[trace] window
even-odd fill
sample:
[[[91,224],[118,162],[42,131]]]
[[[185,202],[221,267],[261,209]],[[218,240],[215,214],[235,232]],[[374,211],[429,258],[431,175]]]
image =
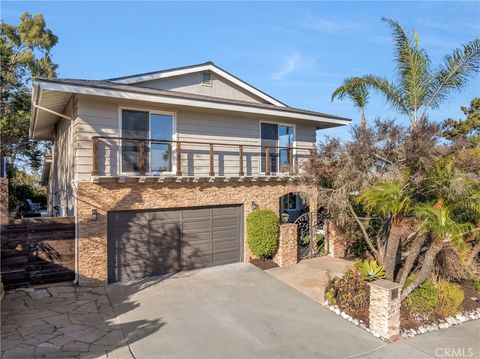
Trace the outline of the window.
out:
[[[140,111],[123,109],[121,115],[121,124],[122,138],[137,139],[172,140],[173,136],[173,116],[169,114],[152,113],[147,111]],[[147,141],[145,143],[145,172],[153,174],[163,172],[168,172],[172,171],[172,143],[158,143]],[[133,173],[138,174],[140,171],[140,145],[139,141],[133,140],[122,140],[121,151],[122,154],[121,163],[123,173]]]
[[[298,194],[292,193],[290,193],[282,197],[282,210],[285,211],[294,211],[299,210],[299,205],[300,199]]]
[[[277,172],[284,172],[289,171],[291,163],[293,163],[292,152],[287,149],[289,147],[293,147],[294,143],[294,127],[291,126],[267,123],[261,123],[261,172],[265,173],[266,169],[266,146],[270,147],[269,151],[270,155],[270,172],[276,173]]]

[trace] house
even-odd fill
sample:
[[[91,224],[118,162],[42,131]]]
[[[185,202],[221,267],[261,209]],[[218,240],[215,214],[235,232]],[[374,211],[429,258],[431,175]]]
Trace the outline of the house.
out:
[[[248,260],[249,256],[245,239],[245,218],[247,213],[256,207],[269,208],[277,212],[297,212],[301,209],[299,174],[302,162],[315,148],[317,130],[350,124],[350,120],[336,116],[290,107],[210,62],[202,64],[99,81],[70,79],[37,79],[33,85],[30,135],[33,139],[53,141],[51,157],[46,157],[43,181],[48,184],[49,211],[55,215],[76,217],[76,271],[81,281],[115,282],[187,269]]]

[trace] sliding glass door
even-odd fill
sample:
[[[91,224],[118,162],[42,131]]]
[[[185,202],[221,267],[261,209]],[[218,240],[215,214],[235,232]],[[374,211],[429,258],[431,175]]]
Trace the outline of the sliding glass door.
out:
[[[261,123],[261,172],[266,173],[266,146],[269,146],[270,164],[270,173],[285,172],[290,170],[290,156],[294,154],[288,151],[287,147],[293,147],[294,143],[294,127],[286,125],[267,123]]]
[[[122,140],[121,147],[121,173],[140,174],[140,139],[149,139],[154,141],[145,141],[145,172],[151,174],[156,174],[172,171],[172,144],[155,142],[154,140],[172,140],[173,136],[173,116],[169,114],[165,114],[153,113],[145,111],[127,110],[122,110],[121,119]]]

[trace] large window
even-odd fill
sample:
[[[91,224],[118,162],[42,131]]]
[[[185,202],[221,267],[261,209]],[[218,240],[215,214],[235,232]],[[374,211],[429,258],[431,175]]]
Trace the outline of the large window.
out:
[[[288,147],[292,148],[294,144],[294,127],[286,125],[267,123],[261,123],[261,172],[264,173],[266,169],[266,146],[270,147],[269,154],[270,152],[270,172],[275,173],[289,171],[291,162],[290,156],[294,156],[291,150],[289,154]]]
[[[121,151],[122,153],[121,164],[123,173],[131,173],[138,174],[140,171],[140,142],[132,139],[172,140],[173,136],[173,116],[169,114],[152,113],[147,111],[140,111],[123,109],[121,115],[121,122],[122,138],[127,138],[122,141]],[[153,174],[172,171],[172,143],[160,143],[153,141],[145,141],[145,172]]]

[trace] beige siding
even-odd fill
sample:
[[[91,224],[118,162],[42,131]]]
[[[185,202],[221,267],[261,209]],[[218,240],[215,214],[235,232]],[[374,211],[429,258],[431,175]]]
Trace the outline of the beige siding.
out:
[[[49,209],[53,209],[53,207],[58,206],[60,215],[74,215],[74,190],[72,181],[74,176],[73,155],[72,132],[72,121],[62,118],[56,123],[54,131],[54,140],[52,146],[53,161],[51,166],[48,186],[49,194]],[[67,106],[64,112],[65,115],[72,117],[74,110],[74,102],[72,97]]]
[[[265,119],[253,117],[244,117],[225,112],[201,112],[165,107],[155,107],[148,103],[132,102],[119,102],[87,96],[79,96],[79,102],[78,113],[74,123],[74,129],[76,168],[77,179],[81,181],[87,181],[91,179],[92,164],[92,136],[96,135],[113,136],[120,136],[118,128],[118,115],[120,107],[136,108],[145,110],[174,112],[176,117],[177,137],[179,141],[189,141],[225,144],[215,146],[214,169],[216,175],[225,176],[237,176],[239,171],[238,143],[244,145],[244,169],[245,175],[259,175],[259,166],[260,122]],[[210,165],[209,158],[209,145],[202,145],[182,144],[182,175],[197,176],[205,176],[209,174]],[[119,176],[119,140],[101,140],[99,150],[99,175]],[[312,147],[315,142],[315,127],[310,124],[288,121],[282,122],[296,125],[296,146],[301,147]]]
[[[212,82],[211,86],[202,85],[202,72],[198,72],[190,74],[136,83],[135,85],[164,90],[171,90],[215,97],[253,102],[258,103],[267,103],[266,101],[248,92],[214,73],[212,73]]]

